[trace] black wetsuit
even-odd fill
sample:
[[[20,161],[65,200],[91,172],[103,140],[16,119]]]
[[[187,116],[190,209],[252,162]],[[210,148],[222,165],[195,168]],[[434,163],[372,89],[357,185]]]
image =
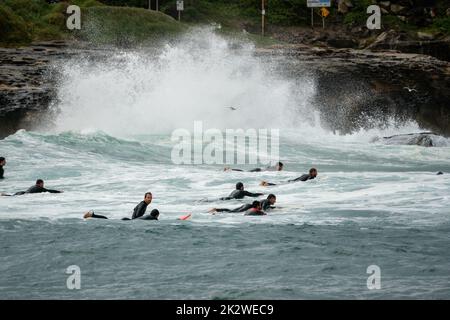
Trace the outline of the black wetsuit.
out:
[[[216,211],[219,212],[233,212],[231,213],[240,212],[244,212],[252,208],[252,204],[245,204],[237,208],[233,209],[221,208],[217,208]]]
[[[0,166],[0,179],[4,179],[4,171],[3,166]]]
[[[107,219],[109,219],[105,216],[99,215],[97,215],[93,213],[92,214],[91,218]]]
[[[240,212],[244,212],[252,208],[252,204],[245,204],[235,209],[219,208],[215,209],[217,213],[218,212],[229,212],[233,213]],[[263,210],[269,210],[275,208],[273,207],[272,207],[269,201],[270,200],[264,199],[266,200],[261,201],[261,205]]]
[[[278,171],[277,167],[270,166],[263,169],[264,168],[255,168],[248,171],[249,172],[254,172],[271,171]],[[230,169],[233,171],[239,171],[241,172],[245,170],[240,169]]]
[[[302,182],[316,178],[314,177],[309,174],[303,174],[303,175],[299,177],[294,179],[288,180],[288,182],[291,182],[304,181]]]
[[[35,185],[31,187],[26,191],[23,191],[15,193],[14,195],[32,194],[37,193],[42,193],[46,192],[51,193],[61,193],[61,191],[48,189]]]
[[[158,218],[154,216],[150,215],[145,215],[147,216],[143,216],[136,219],[145,220],[158,220]],[[120,219],[124,221],[127,220],[131,220],[133,219],[125,218]]]
[[[225,200],[238,199],[242,199],[246,196],[251,197],[257,197],[263,195],[262,193],[252,193],[244,190],[240,190],[236,189],[227,197],[220,198],[220,200]]]
[[[147,216],[143,216],[138,219],[145,220],[158,220],[158,218],[154,216],[150,215],[145,215]]]
[[[266,200],[261,201],[261,206],[263,211],[270,210],[270,209],[274,209],[276,207],[271,206],[271,205],[268,199],[264,199]]]
[[[132,218],[122,218],[123,221],[137,219],[137,218],[145,220],[159,220],[155,217],[150,215],[144,216],[145,213],[148,206],[148,204],[144,201],[142,201],[134,208]],[[101,215],[97,215],[93,213],[92,214],[91,218],[108,219],[107,217]]]
[[[158,220],[158,218],[150,215],[146,215],[148,216],[143,216],[137,219],[148,220]],[[106,216],[99,215],[92,213],[92,214],[91,218],[108,219]],[[120,220],[126,221],[132,219],[127,218],[123,218]]]
[[[309,174],[303,174],[303,175],[297,178],[289,180],[286,182],[289,183],[293,182],[304,181],[302,182],[316,178],[314,177]],[[278,184],[272,183],[267,183],[268,186],[274,186]]]
[[[134,208],[133,212],[132,219],[135,219],[141,217],[145,214],[148,204],[144,201],[142,201]]]
[[[260,210],[257,210],[253,208],[253,209],[248,210],[244,215],[249,216],[259,216],[266,215],[266,213]]]

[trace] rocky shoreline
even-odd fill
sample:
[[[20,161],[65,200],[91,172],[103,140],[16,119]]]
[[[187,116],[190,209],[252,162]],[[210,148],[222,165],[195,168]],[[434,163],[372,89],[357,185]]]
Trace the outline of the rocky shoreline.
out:
[[[20,129],[30,129],[38,126],[39,122],[46,116],[46,112],[54,94],[54,83],[56,81],[49,76],[51,63],[56,59],[61,58],[67,55],[66,47],[66,43],[62,42],[47,42],[34,44],[28,47],[16,48],[0,48],[0,137],[4,137]]]
[[[13,48],[0,48],[0,138],[4,138],[20,129],[30,130],[38,128],[40,124],[45,122],[53,115],[49,107],[56,97],[56,88],[58,80],[58,71],[53,68],[57,62],[81,54],[86,54],[98,51],[105,55],[108,53],[104,50],[91,49],[87,44],[62,41],[48,41],[35,43],[27,47]]]
[[[312,102],[321,112],[324,123],[329,129],[344,134],[362,128],[380,125],[391,117],[401,121],[414,120],[423,128],[450,137],[450,62],[419,54],[408,54],[392,51],[374,52],[366,50],[323,48],[306,45],[278,45],[268,48],[258,49],[256,54],[272,57],[286,62],[293,78],[306,72],[314,78],[316,83],[316,96]],[[36,129],[53,114],[49,109],[51,103],[56,97],[55,89],[58,81],[57,71],[52,68],[55,62],[80,54],[107,55],[109,50],[89,48],[85,45],[54,41],[55,42],[36,43],[31,46],[22,48],[0,48],[0,139],[21,129]]]
[[[444,136],[450,136],[450,62],[443,61],[426,55],[402,53],[394,51],[373,52],[368,50],[318,48],[306,45],[293,45],[270,48],[270,50],[262,50],[266,54],[271,54],[277,56],[288,55],[293,59],[284,59],[292,62],[287,68],[295,75],[308,73],[316,81],[316,93],[312,104],[321,111],[321,118],[329,129],[343,134],[350,133],[361,128],[382,127],[393,120],[400,124],[412,120],[418,123],[423,129],[432,131]]]

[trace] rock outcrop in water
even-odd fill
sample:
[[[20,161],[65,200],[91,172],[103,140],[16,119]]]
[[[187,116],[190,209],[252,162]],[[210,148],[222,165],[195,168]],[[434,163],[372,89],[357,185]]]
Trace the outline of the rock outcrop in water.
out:
[[[414,54],[407,54],[389,51],[381,52],[373,52],[364,50],[344,49],[314,48],[302,45],[291,45],[278,48],[279,52],[274,48],[272,55],[284,55],[288,57],[286,69],[291,71],[293,77],[308,74],[316,80],[316,93],[312,103],[320,112],[323,125],[333,131],[345,134],[363,129],[374,128],[382,128],[393,122],[400,124],[410,121],[417,122],[422,129],[432,131],[439,135],[450,136],[450,63],[429,56]]]
[[[426,147],[433,147],[439,145],[438,141],[441,137],[431,132],[424,132],[420,133],[402,134],[387,137],[377,138],[373,139],[373,142],[381,142],[386,144],[401,145],[414,145]]]
[[[12,48],[0,48],[0,139],[20,129],[34,129],[47,120],[51,115],[49,112],[49,107],[51,103],[56,97],[56,85],[58,81],[58,71],[52,68],[53,63],[74,55],[91,52],[89,48],[73,48],[69,43],[62,41],[49,41],[45,42],[35,43],[28,47]],[[106,54],[105,50],[102,54]]]
[[[47,42],[33,45],[29,47],[19,48],[0,48],[0,137],[10,134],[22,128],[28,129],[34,127],[45,117],[47,109],[54,95],[54,89],[55,79],[49,76],[49,67],[51,62],[58,58],[66,55],[65,46],[65,42]]]

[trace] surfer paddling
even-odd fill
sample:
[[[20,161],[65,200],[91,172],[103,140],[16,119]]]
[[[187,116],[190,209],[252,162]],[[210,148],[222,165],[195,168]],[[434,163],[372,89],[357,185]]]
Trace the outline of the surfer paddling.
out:
[[[25,191],[22,191],[14,193],[12,196],[24,195],[25,194],[45,193],[47,192],[50,193],[63,193],[63,191],[48,189],[47,190],[44,186],[44,182],[42,179],[38,179],[35,184],[35,185],[31,187]],[[11,196],[10,194],[2,194],[2,196]]]
[[[4,157],[0,157],[0,180],[3,179],[4,179],[4,168],[3,168],[6,164],[6,159]]]
[[[287,181],[287,183],[291,183],[294,182],[311,180],[316,178],[318,173],[317,169],[313,168],[311,168],[308,174],[304,174],[301,176],[297,178],[293,179]],[[266,181],[263,181],[259,184],[262,186],[273,186],[278,184],[272,183],[270,183]]]
[[[250,197],[257,197],[263,195],[263,193],[252,193],[245,190],[244,189],[244,185],[241,181],[236,184],[236,188],[233,192],[232,191],[228,197],[227,197],[220,198],[220,200],[242,199],[247,196]]]
[[[153,209],[150,214],[151,215],[144,216],[148,206],[152,201],[152,194],[151,192],[147,192],[144,196],[144,200],[139,203],[134,209],[133,212],[132,217],[131,219],[127,218],[123,218],[122,220],[132,220],[136,219],[149,220],[158,220],[159,215],[159,211],[157,209]],[[93,210],[86,212],[83,217],[84,218],[86,219],[91,218],[108,219],[106,216],[100,215],[95,214]]]
[[[253,172],[272,171],[282,171],[284,166],[282,162],[276,162],[278,163],[273,166],[271,166],[264,168],[257,168],[249,170],[248,172]],[[232,168],[228,167],[226,167],[225,166],[224,171],[239,171],[241,172],[245,170]]]
[[[235,213],[248,211],[254,207],[255,202],[259,202],[260,201],[255,201],[251,204],[245,204],[239,207],[234,209],[222,208],[213,208],[209,210],[209,212],[214,214],[216,212],[226,212]],[[274,194],[270,194],[266,199],[260,202],[261,208],[263,211],[274,209],[273,205],[276,203],[276,197]]]

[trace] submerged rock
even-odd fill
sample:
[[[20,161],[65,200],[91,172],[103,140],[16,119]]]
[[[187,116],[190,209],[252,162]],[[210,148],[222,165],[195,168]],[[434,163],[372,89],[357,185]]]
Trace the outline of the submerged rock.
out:
[[[377,137],[372,140],[374,142],[381,142],[390,145],[414,145],[426,147],[433,147],[441,145],[439,140],[443,138],[431,132],[423,132],[421,133],[402,134],[386,137]]]

